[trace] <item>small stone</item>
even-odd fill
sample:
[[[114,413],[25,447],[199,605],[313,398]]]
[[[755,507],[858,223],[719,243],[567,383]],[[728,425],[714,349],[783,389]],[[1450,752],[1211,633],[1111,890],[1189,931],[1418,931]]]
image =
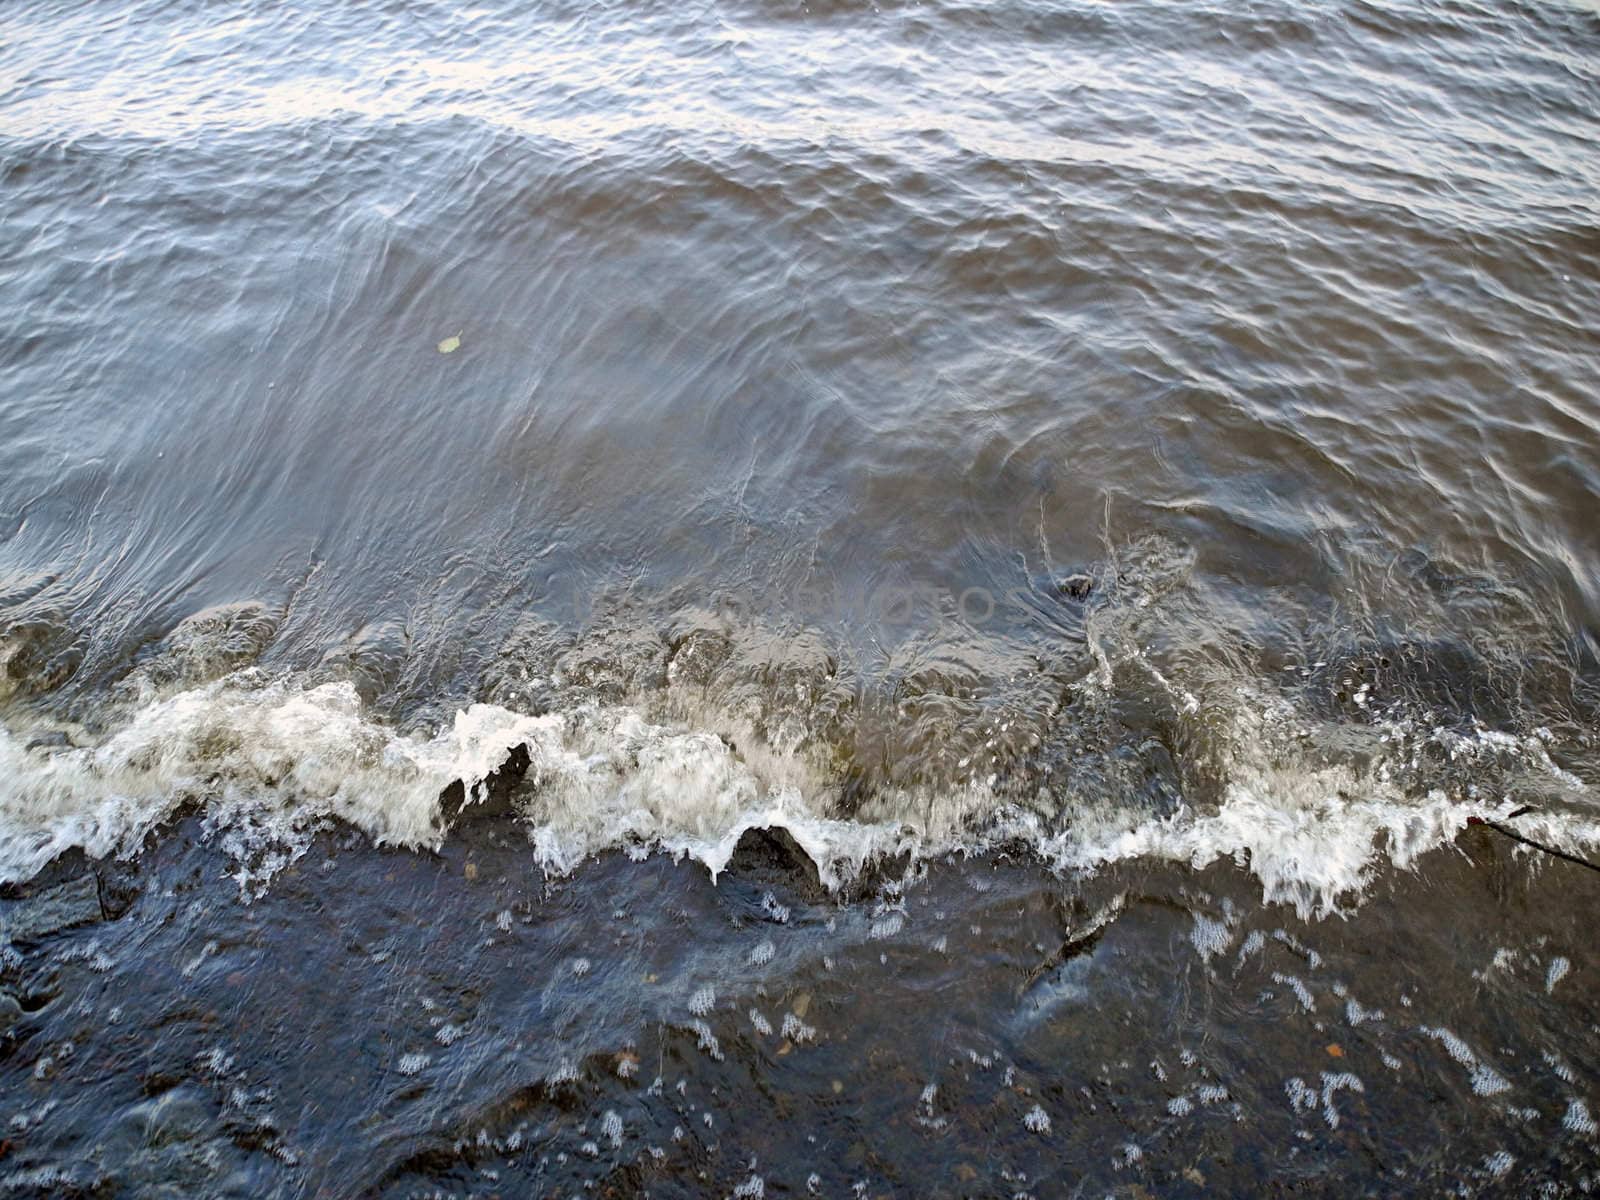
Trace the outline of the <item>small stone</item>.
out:
[[[828,894],[815,864],[787,829],[777,826],[770,828],[749,828],[742,833],[725,869],[730,876],[751,882],[772,885],[816,902],[824,900]]]
[[[1059,593],[1073,599],[1084,599],[1093,591],[1094,581],[1090,575],[1082,573],[1076,573],[1064,577],[1058,580],[1056,586]]]
[[[515,796],[531,765],[531,757],[527,744],[519,744],[508,750],[503,761],[469,792],[461,780],[452,781],[441,793],[441,810],[447,822],[511,816],[516,813]]]

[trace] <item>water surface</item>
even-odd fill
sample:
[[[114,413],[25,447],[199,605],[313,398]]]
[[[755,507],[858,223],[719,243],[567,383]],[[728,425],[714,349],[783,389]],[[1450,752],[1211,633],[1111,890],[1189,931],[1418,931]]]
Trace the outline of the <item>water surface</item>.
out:
[[[0,869],[11,927],[54,884],[93,871],[104,921],[18,943],[0,981],[26,1014],[5,1036],[17,1103],[3,1188],[127,1194],[565,1191],[609,1185],[616,1195],[1256,1190],[1287,1171],[1312,1192],[1352,1177],[1369,1189],[1577,1192],[1592,1164],[1596,1058],[1584,871],[1474,819],[1579,858],[1600,857],[1600,14],[1590,4],[843,3],[242,5],[14,3],[0,16]],[[564,981],[571,942],[646,936],[682,985],[659,1004],[614,980],[555,1026],[530,1008],[489,1003],[489,1041],[415,1048],[437,985],[384,974],[379,944],[432,956],[477,993],[594,986]],[[301,996],[359,996],[296,1044],[239,996],[269,996],[272,955],[304,956]],[[656,1160],[675,1139],[643,1061],[650,1050],[720,1094],[673,1124],[701,1122],[694,1155]],[[764,912],[756,867],[809,933],[734,972],[727,938]],[[861,956],[814,1043],[763,997],[821,993],[821,963]],[[274,1134],[240,1136],[210,1050],[276,1097]],[[804,1082],[744,1047],[751,1005],[820,1060]],[[988,1056],[1022,1109],[984,1117],[992,1100],[959,1091],[945,1060]],[[1210,1038],[1250,1042],[1206,1066],[1215,1104],[1173,1082],[1172,1057]],[[1409,1051],[1333,1032],[1331,1011],[1382,1009]],[[129,1130],[170,1103],[192,1179]],[[1339,966],[1321,999],[1311,973],[1251,953],[1250,931]],[[878,1071],[871,1030],[948,1012]],[[457,865],[493,847],[504,907],[490,913]],[[1437,991],[1434,1008],[1402,1013],[1412,937]],[[172,1007],[224,962],[243,991]],[[1114,950],[1056,954],[1101,913]],[[1316,1036],[1309,1060],[1262,1022],[1293,1017]],[[355,958],[317,948],[336,929],[371,923]],[[1509,971],[1476,1033],[1457,1010]],[[637,1053],[637,1077],[595,1075],[593,1055]],[[752,1094],[725,1140],[700,1118]],[[529,959],[502,945],[502,910],[534,939]],[[336,1082],[314,1063],[332,1047],[356,1056]],[[540,1045],[519,1073],[484,1070],[497,1057]],[[494,967],[467,961],[478,934],[498,940]],[[99,1145],[92,1172],[50,1176]],[[416,1104],[404,1119],[383,1106],[390,1088]]]

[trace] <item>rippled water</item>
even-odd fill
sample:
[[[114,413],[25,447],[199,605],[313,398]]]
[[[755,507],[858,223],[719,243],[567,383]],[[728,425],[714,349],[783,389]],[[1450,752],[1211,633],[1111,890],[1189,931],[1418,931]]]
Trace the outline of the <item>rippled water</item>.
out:
[[[974,1038],[998,1038],[1053,1133],[1005,1117],[1027,1155],[924,1153],[947,1130],[827,1036],[810,1048],[864,1106],[831,1158],[755,1137],[764,1113],[809,1137],[836,1122],[758,1063],[683,1052],[688,1076],[763,1099],[689,1161],[609,1178],[614,1194],[774,1194],[864,1186],[913,1195],[1204,1188],[1196,1141],[1168,1169],[1119,1150],[1146,1137],[1060,1108],[1067,1096],[1117,1108],[1152,1047],[1120,1049],[1103,1010],[1067,1065],[1065,995],[1141,996],[1128,1012],[1185,1013],[1182,1037],[1265,1040],[1228,1090],[1247,1151],[1225,1186],[1252,1190],[1295,1160],[1308,1190],[1398,1170],[1382,1150],[1353,1169],[1351,1129],[1322,1110],[1378,1089],[1357,1062],[1302,1063],[1260,1029],[1288,971],[1219,973],[1207,933],[1174,960],[1158,910],[1107,898],[1142,871],[1198,931],[1355,923],[1336,985],[1354,994],[1415,987],[1358,951],[1466,919],[1528,977],[1460,1055],[1446,1009],[1485,987],[1469,954],[1425,956],[1445,1007],[1406,1026],[1455,1070],[1522,1039],[1568,1064],[1545,1097],[1466,1094],[1399,1176],[1418,1189],[1581,1188],[1600,1094],[1583,924],[1546,897],[1585,893],[1586,868],[1525,846],[1490,869],[1476,819],[1581,859],[1600,857],[1600,542],[1600,11],[1584,3],[748,3],[504,6],[13,3],[0,16],[0,275],[8,302],[0,339],[0,871],[19,914],[54,880],[92,868],[106,918],[6,957],[0,984],[25,1007],[0,1069],[60,1108],[87,1083],[49,1045],[111,1047],[190,1020],[239,1029],[226,1053],[279,1101],[275,1137],[216,1142],[232,1111],[198,1041],[138,1094],[13,1127],[10,1191],[44,1190],[102,1121],[150,1125],[140,1104],[178,1104],[209,1184],[116,1138],[79,1189],[418,1194],[597,1184],[596,1161],[654,1162],[597,1113],[506,1151],[512,1117],[486,1125],[495,1154],[461,1155],[458,1115],[378,1126],[384,1057],[337,1081],[262,1049],[249,1002],[210,997],[174,1015],[190,958],[271,912],[257,952],[308,956],[303,1004],[338,991],[372,1001],[314,1026],[355,1058],[435,985],[315,949],[323,903],[347,922],[403,921],[428,864],[493,851],[544,956],[576,934],[606,941],[614,903],[678,947],[653,975],[711,974],[764,844],[806,932],[692,1018],[726,1051],[711,1014],[802,986],[894,909],[967,912],[967,887],[1000,870],[1022,913],[1106,908],[1119,949],[1026,1020],[1008,980],[1045,941],[993,914],[950,922],[940,967],[862,954],[857,977],[882,1003],[839,1002],[834,1029],[873,1029],[909,1004],[952,1014],[903,1082]],[[492,1049],[437,1046],[406,1080],[423,1112],[490,1109],[668,1018],[597,966],[594,1007],[554,1032],[517,1005],[494,1007]],[[479,983],[523,968],[474,958],[477,892],[453,873],[427,894],[441,969]],[[470,1073],[531,1037],[542,1047],[523,1079]],[[339,1097],[350,1118],[289,1118],[280,1095]],[[1444,1087],[1401,1073],[1395,1114]],[[1477,1144],[1486,1113],[1522,1132]],[[1556,958],[1578,977],[1541,991]],[[142,899],[110,904],[112,873]]]

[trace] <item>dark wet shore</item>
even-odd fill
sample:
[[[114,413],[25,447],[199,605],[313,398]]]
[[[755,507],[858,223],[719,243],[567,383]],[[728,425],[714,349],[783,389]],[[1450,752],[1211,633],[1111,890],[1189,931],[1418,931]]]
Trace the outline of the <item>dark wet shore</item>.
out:
[[[329,830],[256,901],[243,903],[225,861],[190,817],[133,864],[64,860],[6,898],[0,920],[29,934],[8,952],[0,987],[12,998],[0,1061],[5,1127],[0,1194],[24,1196],[825,1196],[1579,1195],[1599,1184],[1591,1088],[1600,1071],[1599,980],[1587,956],[1600,876],[1569,864],[1514,853],[1503,839],[1477,828],[1407,872],[1387,872],[1350,916],[1308,922],[1260,901],[1257,882],[1232,865],[1197,872],[1130,862],[1090,880],[1059,879],[1004,854],[881,875],[848,902],[822,896],[767,855],[711,881],[699,864],[608,855],[559,881],[528,872],[523,831],[489,818],[436,854],[379,851],[356,835]]]

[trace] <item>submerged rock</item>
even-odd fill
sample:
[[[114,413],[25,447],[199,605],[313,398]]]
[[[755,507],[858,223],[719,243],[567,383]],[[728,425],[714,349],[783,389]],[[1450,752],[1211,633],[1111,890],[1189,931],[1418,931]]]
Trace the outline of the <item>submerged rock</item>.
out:
[[[92,874],[85,874],[6,905],[0,912],[0,934],[14,943],[37,942],[61,931],[85,924],[99,922],[104,919],[97,878]]]
[[[451,783],[441,795],[441,805],[446,820],[452,822],[464,816],[475,818],[515,816],[513,798],[531,764],[530,752],[526,745],[517,745],[510,750],[501,766],[487,776],[475,795],[469,796],[465,785],[459,780]]]
[[[1079,572],[1059,577],[1055,582],[1056,589],[1060,595],[1076,600],[1086,599],[1094,589],[1094,578],[1086,573]]]
[[[728,873],[743,880],[779,886],[813,901],[820,901],[829,895],[815,864],[789,831],[780,827],[747,829],[740,837],[726,867]]]

